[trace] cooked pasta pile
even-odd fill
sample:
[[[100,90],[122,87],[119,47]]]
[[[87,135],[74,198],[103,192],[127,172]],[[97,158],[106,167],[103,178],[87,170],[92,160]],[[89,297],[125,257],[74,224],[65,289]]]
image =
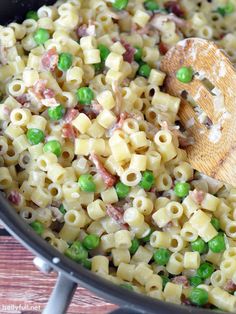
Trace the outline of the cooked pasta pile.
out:
[[[53,6],[43,6],[37,12],[29,11],[23,24],[13,23],[0,28],[0,89],[1,93],[0,116],[0,188],[19,214],[32,228],[55,248],[70,258],[101,276],[130,290],[146,294],[151,297],[179,304],[188,304],[236,312],[236,230],[236,189],[212,179],[193,170],[187,159],[184,147],[195,144],[179,123],[178,114],[180,100],[166,93],[162,86],[166,75],[158,69],[162,56],[179,41],[186,37],[195,36],[213,40],[226,50],[232,61],[236,63],[236,3],[224,0],[198,1],[112,0],[108,1],[86,0],[57,1]],[[191,79],[191,73],[182,69],[179,74],[184,76],[186,83]]]

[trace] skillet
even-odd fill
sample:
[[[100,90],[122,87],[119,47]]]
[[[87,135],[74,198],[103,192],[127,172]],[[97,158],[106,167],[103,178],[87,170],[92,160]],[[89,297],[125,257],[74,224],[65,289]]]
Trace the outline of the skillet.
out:
[[[114,314],[138,314],[142,313],[153,314],[168,314],[172,312],[176,314],[185,314],[189,313],[198,314],[218,313],[214,311],[195,307],[176,305],[156,300],[146,296],[135,293],[119,287],[106,280],[99,277],[75,262],[69,259],[60,253],[44,240],[37,235],[30,226],[25,223],[8,202],[0,193],[0,218],[7,231],[36,256],[40,258],[49,268],[51,267],[54,271],[58,272],[58,279],[47,305],[42,314],[65,314],[78,284],[90,290],[99,296],[113,303],[117,304],[121,307],[111,313]],[[56,1],[50,0],[1,0],[0,19],[0,24],[6,24],[12,21],[22,21],[27,11],[37,9],[43,5],[50,5]]]

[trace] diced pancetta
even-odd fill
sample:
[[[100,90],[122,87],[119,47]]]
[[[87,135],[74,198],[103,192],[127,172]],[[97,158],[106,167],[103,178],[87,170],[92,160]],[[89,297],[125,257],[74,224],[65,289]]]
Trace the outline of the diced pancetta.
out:
[[[112,175],[104,166],[96,154],[92,153],[90,156],[90,159],[94,164],[97,169],[98,172],[101,176],[105,183],[107,187],[113,187],[117,181],[117,180],[116,176]]]
[[[58,53],[57,52],[55,46],[44,53],[41,60],[42,68],[47,71],[53,72],[56,68],[58,63],[59,57]]]

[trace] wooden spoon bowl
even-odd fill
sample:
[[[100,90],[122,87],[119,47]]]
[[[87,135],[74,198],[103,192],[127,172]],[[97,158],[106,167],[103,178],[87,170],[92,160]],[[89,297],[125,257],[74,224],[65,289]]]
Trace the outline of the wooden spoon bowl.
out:
[[[198,38],[190,38],[179,42],[176,46],[169,50],[163,59],[161,65],[161,70],[167,74],[165,82],[165,90],[170,94],[181,98],[181,104],[179,114],[180,119],[183,125],[194,139],[195,143],[187,148],[187,152],[189,160],[193,168],[206,174],[211,177],[236,186],[236,73],[233,66],[223,51],[218,48],[214,43]],[[176,77],[176,71],[184,66],[191,67],[194,72],[193,80],[189,83],[182,83]],[[205,122],[201,121],[205,116]]]

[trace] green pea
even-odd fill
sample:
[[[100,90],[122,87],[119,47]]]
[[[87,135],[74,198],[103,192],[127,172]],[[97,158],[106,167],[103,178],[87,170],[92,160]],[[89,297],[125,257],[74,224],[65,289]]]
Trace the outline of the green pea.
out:
[[[210,277],[214,271],[214,266],[211,264],[207,262],[205,262],[201,264],[197,271],[197,276],[201,277],[200,278],[205,280],[206,279]]]
[[[135,254],[138,249],[140,245],[139,240],[136,238],[134,238],[131,242],[131,247],[129,249],[131,255]]]
[[[229,14],[233,13],[235,9],[234,5],[232,4],[234,3],[228,2],[224,8],[226,16],[228,14]]]
[[[112,4],[113,8],[117,9],[118,10],[123,10],[127,7],[128,3],[128,0],[115,0]]]
[[[63,204],[62,203],[59,207],[59,211],[64,215],[66,214],[66,212],[65,208]]]
[[[28,11],[26,15],[26,19],[32,19],[36,21],[38,21],[39,18],[37,12],[32,10],[30,11]]]
[[[139,62],[141,60],[142,56],[142,48],[137,46],[135,48],[134,60],[137,62]]]
[[[46,152],[50,152],[54,153],[58,158],[61,154],[61,150],[62,151],[60,142],[56,140],[52,140],[48,142],[44,145],[43,149],[45,153]]]
[[[202,279],[201,278],[197,276],[194,276],[189,278],[189,282],[191,286],[196,287],[202,283]]]
[[[214,216],[211,220],[211,223],[216,230],[218,231],[220,228],[220,221],[216,218]]]
[[[149,191],[152,187],[155,181],[155,179],[152,171],[147,170],[143,172],[141,181],[139,182],[139,186],[143,188],[144,190]]]
[[[170,256],[171,255],[169,250],[164,248],[160,248],[156,250],[153,256],[155,262],[159,265],[163,266],[167,264],[169,260]]]
[[[37,44],[40,45],[44,44],[50,37],[49,32],[45,29],[43,28],[39,28],[34,34],[34,39]]]
[[[194,251],[199,252],[201,254],[206,253],[208,249],[208,247],[207,243],[205,243],[199,236],[195,241],[191,242],[191,247],[193,252]]]
[[[121,287],[131,291],[134,291],[133,286],[127,283],[123,283],[125,284],[120,284],[120,288]]]
[[[96,190],[96,186],[93,180],[93,176],[89,174],[85,174],[81,175],[78,182],[80,187],[82,191],[89,192],[95,192]]]
[[[29,128],[26,134],[26,136],[28,140],[30,143],[30,144],[34,145],[39,144],[39,143],[44,141],[45,137],[45,136],[42,130],[35,128],[31,128],[30,130]]]
[[[37,221],[32,222],[30,225],[38,235],[42,235],[42,233],[43,233],[45,229],[43,224],[39,221],[35,220]]]
[[[154,12],[152,11],[157,11],[159,9],[159,5],[157,4],[155,0],[148,0],[144,2],[144,6],[146,10],[150,11]]]
[[[205,305],[208,301],[208,292],[206,290],[199,288],[193,288],[190,293],[189,298],[189,299],[193,305],[201,306]]]
[[[94,94],[92,90],[88,87],[82,87],[78,89],[76,94],[77,96],[77,98],[80,104],[89,105],[90,105],[92,101],[94,98]]]
[[[233,3],[229,2],[224,6],[222,7],[218,7],[216,11],[218,13],[223,17],[226,15],[228,15],[233,13],[235,9]]]
[[[121,182],[118,182],[115,187],[117,195],[119,199],[123,199],[123,198],[127,197],[130,191],[130,187],[126,185]]]
[[[192,81],[193,76],[193,72],[192,68],[188,67],[182,67],[177,71],[176,76],[176,77],[180,82],[184,83],[188,83]]]
[[[67,70],[71,67],[73,58],[71,54],[69,53],[61,53],[59,56],[58,64],[58,68],[62,71],[66,71]]]
[[[57,105],[59,106],[49,108],[48,111],[48,115],[51,120],[55,121],[60,120],[63,116],[65,112],[65,110],[63,106],[61,105]]]
[[[86,236],[84,237],[86,238],[84,238],[82,243],[85,248],[89,250],[95,249],[95,248],[99,246],[100,240],[100,238],[95,234],[90,234]]]
[[[179,182],[175,184],[174,191],[177,196],[182,198],[188,195],[190,188],[190,184],[185,182]]]
[[[151,70],[150,66],[148,64],[144,63],[145,64],[141,64],[138,70],[138,73],[139,75],[144,77],[147,78],[149,77]]]
[[[161,275],[162,280],[162,284],[163,288],[164,289],[166,285],[170,280],[167,276],[163,275]]]
[[[219,234],[216,236],[208,242],[209,249],[214,253],[219,253],[223,252],[226,248],[224,236],[221,234]]]
[[[100,52],[100,57],[102,62],[106,62],[105,61],[110,53],[110,49],[104,45],[103,44],[99,44],[98,47],[98,48]]]
[[[75,241],[70,247],[66,249],[65,254],[68,257],[77,262],[82,262],[86,259],[88,258],[88,253],[87,251],[79,241]]]

